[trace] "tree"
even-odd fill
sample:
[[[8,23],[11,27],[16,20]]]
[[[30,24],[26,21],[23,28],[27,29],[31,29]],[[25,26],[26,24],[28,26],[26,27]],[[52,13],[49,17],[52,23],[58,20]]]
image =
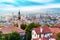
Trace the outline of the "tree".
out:
[[[24,29],[28,26],[25,24],[21,24],[21,29],[26,30]]]
[[[44,26],[51,26],[48,24],[44,24]]]
[[[0,26],[0,28],[3,28],[5,26]]]
[[[34,23],[30,23],[26,28],[26,30],[25,28],[27,40],[31,40],[31,31],[35,26],[35,24]]]
[[[45,24],[43,25],[47,26],[51,28],[56,26],[53,24]]]
[[[27,31],[29,32],[26,32],[26,40],[31,40],[31,31]]]
[[[42,25],[38,23],[35,23],[35,28],[38,27],[40,27]]]
[[[36,26],[35,25],[34,23],[30,23],[26,28],[26,29],[24,30],[29,31]]]
[[[49,27],[55,27],[55,25],[53,24],[49,24]]]
[[[33,22],[31,23],[27,26],[25,30],[28,31],[32,30],[34,28],[42,26],[38,23],[35,23]]]
[[[4,34],[5,40],[10,40],[10,34]]]
[[[8,40],[21,40],[21,37],[19,33],[17,32],[12,32],[10,35],[10,39]]]
[[[60,40],[60,32],[59,34],[58,32],[57,37],[57,38],[55,39]]]
[[[26,27],[25,31],[26,31],[27,40],[31,40],[31,32],[33,28],[40,27],[40,24],[36,23],[31,23]]]
[[[2,34],[2,32],[0,32],[0,40],[21,40],[21,37],[19,33],[17,32],[13,32],[9,34]]]
[[[17,23],[13,25],[16,27],[18,27],[18,23]]]
[[[2,32],[0,30],[0,40],[2,40]]]

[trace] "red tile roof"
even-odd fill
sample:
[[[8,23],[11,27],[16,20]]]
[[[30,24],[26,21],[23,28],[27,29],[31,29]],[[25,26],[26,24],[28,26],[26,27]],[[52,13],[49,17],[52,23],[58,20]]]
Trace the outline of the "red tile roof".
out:
[[[60,29],[55,27],[54,28],[50,28],[47,26],[42,26],[43,30],[43,33],[50,33],[51,32],[56,34],[60,32]],[[53,34],[50,38],[44,38],[46,37],[41,38],[37,38],[33,40],[40,40],[38,39],[45,40],[49,40],[51,38],[56,39],[56,35]],[[37,34],[41,34],[40,28],[42,27],[39,27],[37,28],[32,29],[35,30]]]
[[[45,38],[37,38],[32,40],[48,40],[52,38],[47,38],[43,37]],[[51,39],[56,39],[54,38],[53,38]]]
[[[47,38],[37,38],[32,40],[40,40],[38,39],[45,40],[50,40]]]
[[[60,33],[60,29],[58,28],[51,28],[51,32],[55,34],[56,35],[58,33]]]
[[[43,29],[42,33],[50,33],[52,31],[48,28],[50,27],[44,26],[36,28],[32,29],[35,30],[37,34],[41,34],[41,29],[40,31],[41,27]]]
[[[38,34],[42,33],[40,31],[40,27],[32,29],[35,30],[36,33]]]
[[[17,27],[9,26],[10,27],[5,27],[1,29],[0,28],[0,32],[1,30],[3,34],[11,33],[11,32],[15,31],[20,33],[25,32],[25,31]]]
[[[60,24],[59,22],[56,26],[56,27],[60,28]]]
[[[42,38],[42,40],[50,40],[47,38]]]
[[[56,38],[56,35],[52,35],[51,38]]]
[[[46,26],[41,27],[43,28],[43,33],[51,33],[51,31],[49,27],[47,26]]]

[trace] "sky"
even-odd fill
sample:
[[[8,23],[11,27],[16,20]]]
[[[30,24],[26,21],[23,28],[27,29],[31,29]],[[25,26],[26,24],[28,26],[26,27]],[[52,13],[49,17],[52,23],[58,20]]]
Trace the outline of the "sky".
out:
[[[9,13],[14,12],[12,11],[18,12],[18,10],[28,11],[28,10],[32,11],[30,10],[37,10],[41,8],[60,8],[60,0],[0,0],[0,14],[3,13]]]

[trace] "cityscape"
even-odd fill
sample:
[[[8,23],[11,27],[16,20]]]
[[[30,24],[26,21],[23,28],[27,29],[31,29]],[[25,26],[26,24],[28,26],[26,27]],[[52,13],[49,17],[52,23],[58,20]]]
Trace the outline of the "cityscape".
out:
[[[0,40],[60,40],[60,0],[0,0]]]
[[[16,39],[21,40],[60,40],[59,38],[60,38],[58,35],[60,34],[60,28],[59,30],[60,26],[60,16],[59,15],[55,15],[50,13],[51,11],[50,11],[46,13],[40,14],[42,13],[38,14],[40,13],[35,14],[23,15],[21,14],[20,9],[17,14],[16,16],[15,14],[4,16],[0,16],[0,29],[1,33],[0,36],[1,34],[1,39],[0,40],[18,40]],[[13,38],[8,38],[11,36]],[[5,35],[7,35],[8,36],[3,36]],[[55,12],[51,12],[53,13],[55,13]],[[16,36],[19,35],[21,36]],[[57,35],[57,36],[56,37],[56,35]],[[6,37],[7,37],[7,38],[6,39]],[[20,38],[17,38],[18,37]],[[57,37],[58,37],[58,38],[57,39]],[[3,34],[4,34],[4,35],[3,35]]]

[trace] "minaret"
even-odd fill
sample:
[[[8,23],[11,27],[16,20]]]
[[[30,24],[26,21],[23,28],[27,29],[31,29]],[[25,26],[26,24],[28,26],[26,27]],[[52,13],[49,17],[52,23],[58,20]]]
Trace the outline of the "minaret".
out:
[[[20,28],[22,27],[20,27],[22,22],[21,23],[21,19],[20,10],[18,13],[18,27]]]

